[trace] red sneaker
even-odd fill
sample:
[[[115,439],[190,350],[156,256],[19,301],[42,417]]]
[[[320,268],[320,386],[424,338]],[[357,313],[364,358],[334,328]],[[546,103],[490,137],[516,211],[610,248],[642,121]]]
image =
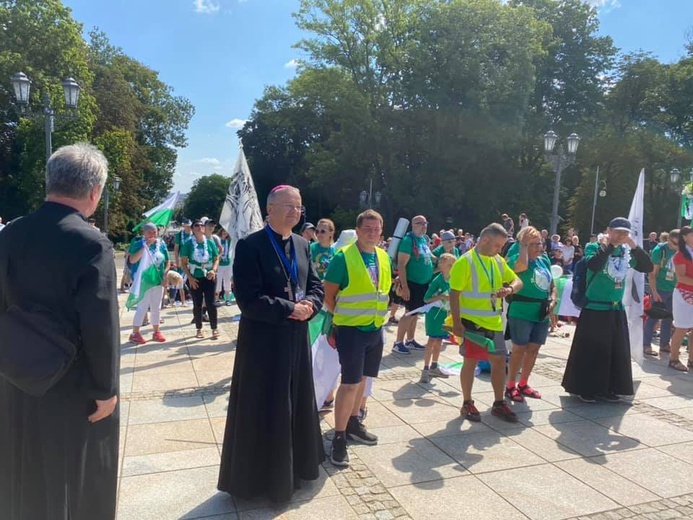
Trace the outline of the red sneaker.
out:
[[[473,422],[480,422],[480,413],[476,407],[473,400],[469,400],[464,402],[460,410],[461,415],[466,419]]]
[[[155,331],[157,332],[154,332],[152,339],[157,342],[165,342],[166,340],[162,333],[159,331]]]
[[[136,344],[144,344],[147,342],[139,332],[136,333],[132,333],[129,338],[129,341]]]

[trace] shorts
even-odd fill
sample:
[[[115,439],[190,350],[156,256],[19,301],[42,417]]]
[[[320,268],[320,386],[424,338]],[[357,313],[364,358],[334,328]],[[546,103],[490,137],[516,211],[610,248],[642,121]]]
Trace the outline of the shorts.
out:
[[[448,313],[445,309],[436,306],[428,311],[425,316],[425,326],[426,334],[429,338],[440,339],[445,339],[451,334],[443,329]]]
[[[408,285],[410,292],[410,299],[404,302],[405,308],[408,312],[416,309],[425,305],[424,298],[426,293],[428,289],[428,284],[420,284],[413,282],[409,281]]]
[[[377,377],[383,352],[383,332],[381,328],[366,332],[350,326],[335,326],[335,337],[337,350],[341,367],[341,384],[358,384],[364,376]]]
[[[495,352],[488,352],[488,355],[500,355],[504,356],[508,354],[505,341],[504,332],[495,332],[494,330],[494,335],[493,339],[495,348]],[[459,348],[459,354],[466,358],[466,353],[465,342]]]
[[[545,344],[548,336],[549,325],[549,321],[535,322],[510,317],[508,320],[508,327],[513,344],[523,347],[531,343],[541,345]]]
[[[674,289],[672,302],[673,316],[673,326],[680,329],[686,329],[693,328],[693,305],[686,302],[678,288]]]

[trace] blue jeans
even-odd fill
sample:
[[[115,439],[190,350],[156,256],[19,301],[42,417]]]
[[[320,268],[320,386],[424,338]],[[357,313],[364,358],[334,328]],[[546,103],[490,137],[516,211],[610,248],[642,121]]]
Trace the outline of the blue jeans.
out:
[[[660,337],[660,347],[670,345],[670,341],[672,329],[672,319],[668,319],[664,320],[661,320]],[[647,348],[651,346],[655,324],[658,320],[648,317],[644,325],[643,342],[644,347]],[[657,291],[666,307],[671,312],[672,310],[673,292],[665,291]]]

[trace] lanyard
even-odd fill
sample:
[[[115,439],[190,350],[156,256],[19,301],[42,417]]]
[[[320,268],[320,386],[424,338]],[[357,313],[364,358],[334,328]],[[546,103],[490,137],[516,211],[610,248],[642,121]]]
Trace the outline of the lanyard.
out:
[[[375,279],[371,280],[374,284],[377,293],[379,287],[379,278],[380,274],[379,269],[379,263],[377,251],[375,253]],[[365,262],[365,258],[363,256],[364,252],[357,245],[357,249],[358,248],[367,271],[369,271],[370,276],[370,271],[368,267]],[[370,253],[365,253],[368,254]]]
[[[474,250],[474,252],[485,274],[485,275],[491,286],[491,291],[494,291],[494,269],[492,265],[491,268],[490,275],[480,256],[476,250]]]
[[[283,248],[280,247],[269,226],[266,226],[265,229],[276,252],[282,264],[285,276],[297,287],[298,285],[298,271],[295,248],[292,240],[290,238],[290,248],[291,260],[288,259]]]

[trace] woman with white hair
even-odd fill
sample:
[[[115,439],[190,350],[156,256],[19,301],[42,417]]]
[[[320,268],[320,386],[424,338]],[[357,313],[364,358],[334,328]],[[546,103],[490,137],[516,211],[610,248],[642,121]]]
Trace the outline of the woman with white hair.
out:
[[[166,275],[170,267],[169,255],[166,245],[158,236],[158,230],[155,224],[147,222],[142,227],[143,237],[134,240],[129,249],[129,261],[132,266],[133,278],[136,282],[140,280],[140,293],[144,289],[144,293],[139,295],[135,315],[133,321],[133,330],[129,338],[132,343],[141,344],[147,343],[140,331],[145,319],[148,310],[151,310],[151,322],[153,330],[152,341],[165,342],[165,338],[159,329],[160,323],[160,306],[163,296]],[[153,271],[160,277],[161,282],[157,285],[147,287],[143,286],[150,277],[146,276]],[[146,272],[139,272],[142,268]]]

